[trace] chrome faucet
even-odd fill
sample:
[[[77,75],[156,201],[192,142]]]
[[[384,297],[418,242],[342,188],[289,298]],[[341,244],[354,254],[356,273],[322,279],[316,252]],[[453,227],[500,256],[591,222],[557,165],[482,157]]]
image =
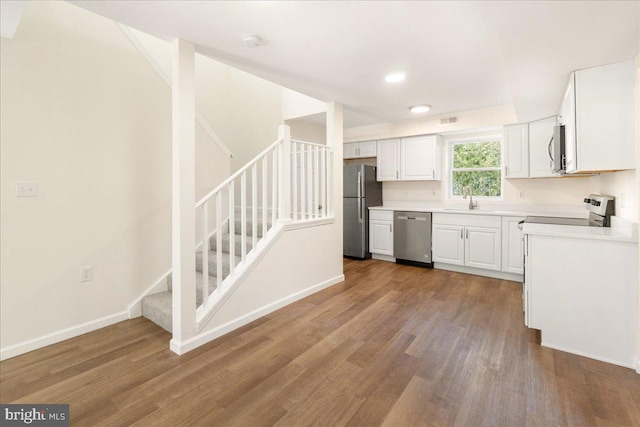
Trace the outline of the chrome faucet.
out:
[[[468,194],[470,196],[469,205],[469,210],[471,210],[477,207],[477,202],[473,202],[473,194],[472,190],[470,186],[466,186],[464,187],[463,188],[463,198],[466,199]]]

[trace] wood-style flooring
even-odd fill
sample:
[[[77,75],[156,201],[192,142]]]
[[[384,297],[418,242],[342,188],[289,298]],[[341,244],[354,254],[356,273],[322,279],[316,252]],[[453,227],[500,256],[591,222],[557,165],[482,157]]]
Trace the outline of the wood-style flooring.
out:
[[[632,370],[541,347],[534,331],[524,327],[520,283],[374,261],[344,261],[346,281],[284,308],[181,357],[168,350],[169,334],[144,318],[127,321],[0,363],[0,401],[4,403],[70,403],[71,426],[171,426],[194,425],[219,426],[304,426],[308,425],[395,426],[556,426],[640,426],[640,376]]]

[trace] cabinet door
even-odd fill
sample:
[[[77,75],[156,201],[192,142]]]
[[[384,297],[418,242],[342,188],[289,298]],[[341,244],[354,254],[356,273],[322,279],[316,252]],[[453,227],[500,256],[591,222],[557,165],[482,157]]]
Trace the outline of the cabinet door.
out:
[[[370,252],[373,253],[393,256],[393,221],[374,220],[370,220],[369,227],[370,225]]]
[[[438,141],[436,135],[416,138],[403,138],[401,141],[401,153],[400,180],[435,180],[436,176],[437,149]]]
[[[561,111],[559,117],[559,124],[564,125],[565,139],[565,155],[566,173],[576,172],[577,168],[576,126],[576,114],[575,91],[575,86],[574,73],[572,73],[561,104]]]
[[[394,139],[390,140],[377,141],[377,181],[394,181],[399,179],[399,162],[400,152],[398,139]]]
[[[509,125],[504,127],[504,148],[505,178],[529,178],[529,139],[528,124],[524,124]]]
[[[518,223],[524,219],[524,217],[502,217],[502,271],[519,274],[523,274],[523,236],[522,231],[518,228]]]
[[[357,158],[358,156],[358,143],[345,143],[343,147],[343,157],[344,159],[353,158]]]
[[[433,224],[433,247],[432,249],[434,262],[439,262],[458,265],[464,265],[464,227],[460,226]]]
[[[482,227],[469,226],[465,228],[465,265],[471,267],[501,271],[501,230]]]
[[[634,66],[633,60],[575,71],[575,112],[577,160],[576,168],[580,171],[635,169],[636,165],[635,158],[636,141],[635,132],[638,114],[635,104],[634,92],[637,70]]]
[[[557,122],[557,116],[553,116],[548,118],[529,123],[529,154],[530,178],[553,177],[558,175],[553,172],[553,163],[550,152],[550,144],[553,137],[554,127]]]
[[[376,157],[376,141],[364,141],[366,142],[361,142],[359,143],[359,147],[358,156],[361,157]]]

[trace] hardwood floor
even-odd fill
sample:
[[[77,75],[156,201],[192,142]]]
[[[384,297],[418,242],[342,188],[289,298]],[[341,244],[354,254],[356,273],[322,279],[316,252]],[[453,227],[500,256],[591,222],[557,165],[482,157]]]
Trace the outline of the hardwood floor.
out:
[[[222,338],[180,357],[168,351],[169,334],[144,318],[134,319],[0,363],[0,400],[4,403],[70,403],[71,425],[148,426],[206,425],[269,426],[329,425],[374,426],[417,426],[421,425],[496,426],[640,426],[640,376],[627,369],[538,346],[535,332],[524,327],[520,283],[374,261],[344,261],[346,281],[266,316]]]

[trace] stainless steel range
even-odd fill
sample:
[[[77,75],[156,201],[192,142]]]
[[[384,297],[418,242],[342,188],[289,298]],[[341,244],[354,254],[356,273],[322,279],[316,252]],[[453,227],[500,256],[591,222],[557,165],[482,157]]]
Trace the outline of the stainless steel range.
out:
[[[612,215],[614,215],[614,197],[603,195],[592,194],[583,200],[589,213],[589,218],[571,218],[553,217],[527,216],[524,222],[529,223],[567,225],[582,226],[611,227],[610,220]]]

